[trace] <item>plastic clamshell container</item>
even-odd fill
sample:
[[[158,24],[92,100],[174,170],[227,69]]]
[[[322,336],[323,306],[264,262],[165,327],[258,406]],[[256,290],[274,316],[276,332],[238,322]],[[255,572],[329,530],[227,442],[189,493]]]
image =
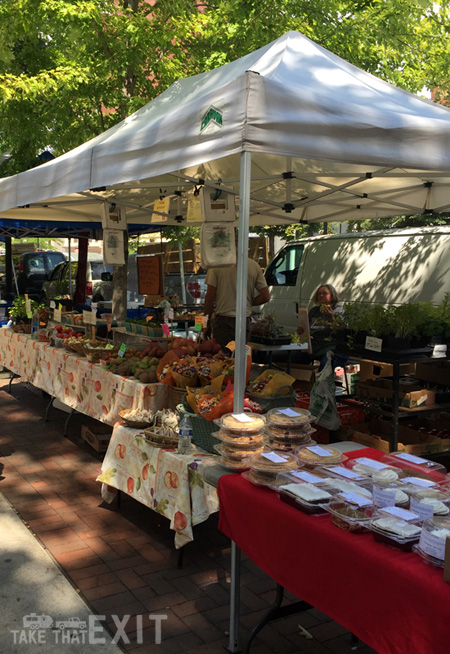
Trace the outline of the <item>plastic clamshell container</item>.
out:
[[[317,430],[312,427],[310,422],[306,422],[299,426],[292,427],[288,426],[279,426],[267,421],[264,431],[270,437],[281,439],[300,439],[303,437],[315,432]]]
[[[299,483],[320,484],[325,480],[326,476],[322,471],[318,469],[313,471],[301,468],[302,469],[278,473],[277,478],[277,482],[281,485],[287,485],[293,483]]]
[[[292,483],[278,485],[279,498],[286,503],[310,515],[318,515],[326,513],[325,505],[332,499],[331,493],[318,485],[307,483]]]
[[[311,445],[302,445],[295,449],[295,453],[299,460],[305,465],[313,467],[317,466],[322,467],[340,463],[346,460],[346,458],[341,451],[331,447],[319,445],[309,446]]]
[[[414,543],[418,543],[421,532],[422,521],[419,515],[413,512],[397,507],[386,507],[376,511],[373,515],[370,523],[370,527],[374,540],[405,551],[410,551]]]
[[[337,526],[353,533],[362,533],[368,531],[370,526],[370,521],[375,510],[375,507],[370,499],[350,493],[339,493],[332,498],[325,509],[330,513],[332,523]]]
[[[273,490],[277,490],[279,485],[277,477],[268,478],[268,477],[258,474],[258,471],[249,469],[242,473],[242,477],[246,479],[251,483],[257,486],[269,488]]]
[[[314,418],[308,410],[296,407],[290,408],[275,408],[268,411],[266,415],[269,424],[279,427],[299,427],[304,424],[312,422]]]
[[[294,470],[300,467],[299,463],[296,457],[289,453],[285,453],[281,454],[273,451],[268,451],[250,458],[250,465],[252,469],[261,473],[272,475],[272,474],[276,477],[277,474],[284,471]]]
[[[415,492],[410,499],[410,509],[421,516],[424,521],[434,516],[448,516],[450,513],[450,491],[445,491],[434,488]]]
[[[425,562],[438,567],[444,567],[446,538],[450,536],[450,517],[436,517],[428,518],[423,524],[421,536],[418,544],[413,547],[413,550],[419,554]]]
[[[330,477],[341,479],[351,482],[358,483],[371,483],[371,478],[366,475],[360,474],[343,465],[338,464],[327,466],[326,470],[326,474]]]
[[[262,447],[264,442],[264,433],[257,433],[240,436],[242,435],[231,434],[227,433],[227,430],[220,430],[212,433],[212,435],[224,444],[235,449],[242,449],[247,450]]]
[[[232,459],[223,455],[221,455],[218,460],[217,463],[230,470],[238,472],[248,470],[249,466],[248,461],[248,457],[245,459]]]
[[[345,466],[361,475],[370,477],[372,480],[397,481],[403,474],[402,470],[391,465],[366,457],[359,457],[357,458],[348,460],[345,464]]]
[[[265,441],[264,441],[269,448],[281,452],[293,452],[298,447],[298,443],[292,443],[288,441],[279,441],[266,436]],[[306,445],[313,445],[318,444],[308,436],[306,440],[301,444]]]
[[[411,495],[420,490],[423,490],[435,488],[439,488],[438,482],[433,481],[427,477],[424,478],[423,476],[418,477],[414,473],[410,476],[403,474],[399,477],[399,483],[403,485],[405,489],[405,492]]]
[[[419,456],[415,456],[406,452],[391,452],[381,457],[381,461],[390,465],[396,466],[399,468],[408,468],[412,470],[427,472],[431,471],[440,473],[445,476],[447,473],[447,468],[440,463],[436,463],[436,461],[430,461]]]
[[[252,452],[248,450],[238,449],[233,449],[223,444],[217,444],[213,447],[219,454],[227,459],[241,461],[239,460],[247,459],[260,453],[264,449],[262,445],[257,449]]]
[[[319,485],[320,487],[325,489],[333,495],[336,495],[342,493],[352,493],[359,495],[372,501],[372,492],[371,490],[372,484],[368,483],[356,483],[346,480],[330,477],[326,477]],[[324,475],[327,469],[323,469]]]
[[[373,482],[372,489],[374,504],[381,509],[382,508],[388,506],[398,506],[402,508],[408,508],[410,500],[410,495],[406,492],[407,488],[399,481],[390,481],[378,480]]]
[[[221,430],[225,430],[229,433],[233,433],[239,435],[260,431],[265,427],[266,419],[264,415],[248,412],[244,412],[239,414],[229,413],[225,414],[219,418],[214,420],[214,423],[219,426]]]

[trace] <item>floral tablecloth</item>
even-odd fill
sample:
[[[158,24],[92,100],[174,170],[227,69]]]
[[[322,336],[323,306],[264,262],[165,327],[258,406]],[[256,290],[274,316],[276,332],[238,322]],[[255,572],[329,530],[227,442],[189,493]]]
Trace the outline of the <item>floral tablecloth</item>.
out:
[[[122,409],[135,408],[157,410],[168,407],[168,386],[159,383],[143,384],[138,381],[116,375],[97,364],[89,363],[86,358],[68,352],[62,348],[57,348],[34,340],[28,335],[14,333],[11,329],[1,328],[0,333],[0,364],[28,381],[70,407],[105,423],[113,425],[120,419],[118,414]]]
[[[216,457],[194,447],[190,455],[180,455],[174,450],[167,450],[153,447],[146,441],[142,431],[126,427],[121,423],[116,423],[97,481],[102,482],[102,496],[105,501],[111,502],[119,489],[170,520],[170,526],[175,532],[175,545],[177,549],[193,540],[193,526],[202,522],[219,509],[216,489],[203,481],[203,472],[204,466],[216,464]]]

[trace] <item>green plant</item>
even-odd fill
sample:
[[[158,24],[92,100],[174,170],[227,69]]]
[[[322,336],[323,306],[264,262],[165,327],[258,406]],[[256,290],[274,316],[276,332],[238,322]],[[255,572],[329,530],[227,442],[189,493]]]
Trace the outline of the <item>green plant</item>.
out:
[[[24,296],[16,296],[9,310],[9,314],[10,316],[20,320],[28,318],[26,307],[26,300]],[[45,308],[45,305],[41,304],[34,300],[30,300],[31,313],[33,313],[38,310]]]
[[[52,286],[54,297],[61,297],[66,296],[69,290],[69,284],[67,280],[57,280],[53,282],[52,281]]]

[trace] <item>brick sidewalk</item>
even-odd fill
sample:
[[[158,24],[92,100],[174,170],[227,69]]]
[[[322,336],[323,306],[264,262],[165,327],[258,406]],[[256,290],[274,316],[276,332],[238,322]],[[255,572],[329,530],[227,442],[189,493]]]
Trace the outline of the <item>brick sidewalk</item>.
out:
[[[121,510],[101,501],[99,484],[95,482],[102,458],[79,438],[82,423],[95,424],[90,418],[76,414],[69,423],[68,438],[63,437],[63,426],[68,414],[52,409],[49,424],[43,421],[47,400],[39,391],[20,381],[13,382],[12,397],[6,393],[7,380],[0,378],[0,406],[3,419],[0,425],[0,490],[14,507],[42,544],[51,554],[94,613],[106,615],[106,624],[115,632],[111,615],[132,615],[125,628],[131,643],[121,644],[126,652],[141,654],[152,651],[162,654],[193,653],[222,654],[227,643],[230,567],[230,541],[217,530],[217,514],[194,529],[194,542],[186,547],[182,569],[177,568],[177,554],[173,545],[174,534],[166,519],[123,494]],[[352,653],[348,631],[318,611],[314,609],[273,623],[263,629],[253,643],[251,654],[286,654],[297,652],[308,654],[348,654]],[[274,582],[244,556],[242,563],[241,586],[241,642],[269,607],[275,595]],[[138,641],[139,631],[136,615],[167,614],[167,619],[161,623],[162,643],[149,649],[154,642],[154,621],[144,621],[142,645]],[[372,649],[361,644],[358,651],[362,654],[374,653]],[[304,638],[298,625],[308,630],[313,638]]]

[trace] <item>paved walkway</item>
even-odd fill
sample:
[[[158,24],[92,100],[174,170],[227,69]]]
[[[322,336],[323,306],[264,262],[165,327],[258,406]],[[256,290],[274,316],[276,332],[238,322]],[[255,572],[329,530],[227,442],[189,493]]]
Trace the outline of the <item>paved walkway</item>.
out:
[[[164,518],[124,495],[120,510],[101,501],[99,484],[95,482],[102,458],[79,438],[82,423],[96,423],[85,416],[75,415],[69,423],[69,438],[62,437],[66,414],[52,409],[50,423],[43,421],[47,401],[39,391],[20,381],[13,382],[12,395],[6,394],[7,380],[0,380],[0,490],[6,499],[0,503],[0,596],[2,603],[0,652],[33,652],[38,646],[26,641],[15,647],[11,629],[21,630],[24,616],[32,613],[49,615],[54,621],[75,617],[89,624],[89,615],[103,615],[107,634],[104,645],[94,644],[95,652],[118,652],[111,640],[114,634],[122,651],[141,654],[154,652],[160,654],[197,653],[222,654],[227,641],[230,567],[228,539],[217,530],[217,515],[195,528],[194,541],[186,547],[183,568],[177,568],[177,554],[173,546],[173,534]],[[251,654],[287,654],[297,652],[308,654],[348,654],[352,653],[348,631],[318,611],[312,610],[267,625],[254,641]],[[243,558],[241,582],[241,641],[269,607],[274,597],[274,583],[249,560]],[[71,643],[59,644],[58,652],[90,652],[89,645],[81,644],[83,629],[74,629]],[[39,646],[40,652],[51,652],[49,641],[56,634],[50,629],[41,629],[47,636],[47,644]],[[104,636],[100,631],[90,635],[87,627],[87,640]],[[360,654],[374,653],[369,647],[361,645]],[[161,631],[161,643],[156,645],[159,624]],[[305,635],[299,625],[310,632]]]

